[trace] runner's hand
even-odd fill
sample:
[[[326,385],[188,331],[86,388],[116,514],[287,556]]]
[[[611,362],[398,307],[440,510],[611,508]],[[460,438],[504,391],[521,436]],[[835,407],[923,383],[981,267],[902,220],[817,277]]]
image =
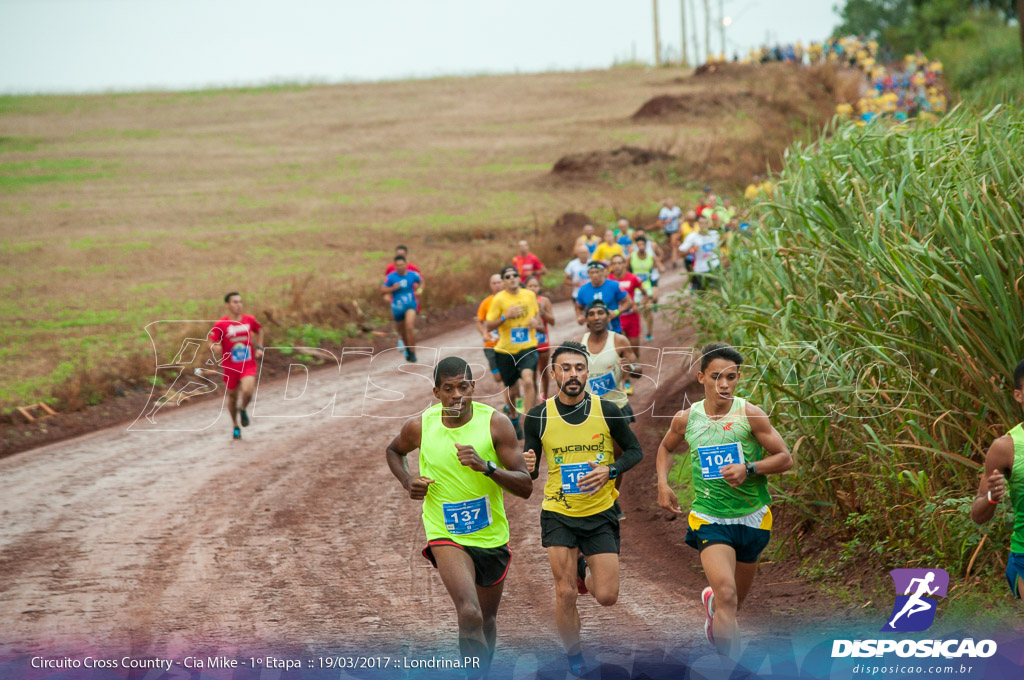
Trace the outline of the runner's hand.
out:
[[[578,485],[581,491],[593,495],[599,491],[609,480],[609,470],[608,466],[591,461],[587,461],[593,470],[578,480]]]
[[[430,484],[434,483],[435,480],[423,477],[416,477],[411,483],[408,488],[410,494],[410,498],[414,500],[421,500],[425,498]]]
[[[535,452],[531,449],[524,452],[523,455],[526,465],[527,471],[532,474],[535,469],[537,461],[537,457]]]
[[[672,512],[680,516],[683,512],[679,506],[678,499],[674,491],[666,485],[663,486],[659,485],[658,492],[658,502],[659,506]]]
[[[461,464],[477,472],[483,472],[487,469],[485,461],[480,457],[473,446],[467,446],[455,443],[457,456]]]
[[[737,463],[723,466],[721,469],[723,479],[733,487],[737,487],[747,479],[746,465]]]
[[[264,355],[264,350],[262,349],[256,349],[254,352],[254,358],[257,359],[262,359]]]
[[[513,305],[507,310],[505,315],[507,319],[517,318],[522,314],[523,310],[520,305]]]
[[[1005,477],[998,469],[988,478],[988,488],[991,501],[998,502],[1002,500],[1006,490]]]
[[[543,330],[544,326],[543,320],[540,316],[536,316],[531,318],[529,324],[530,327],[536,330]]]

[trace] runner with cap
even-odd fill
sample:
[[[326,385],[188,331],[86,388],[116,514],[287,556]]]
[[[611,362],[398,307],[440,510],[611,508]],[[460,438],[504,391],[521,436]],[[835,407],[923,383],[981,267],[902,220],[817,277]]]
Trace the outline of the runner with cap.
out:
[[[588,276],[590,280],[580,288],[576,299],[577,319],[578,324],[583,325],[585,321],[585,312],[590,303],[596,300],[601,300],[607,307],[612,317],[611,329],[616,332],[621,332],[621,326],[618,318],[621,313],[630,311],[634,305],[632,298],[622,291],[618,283],[607,279],[608,270],[606,265],[599,260],[595,260],[588,264]]]

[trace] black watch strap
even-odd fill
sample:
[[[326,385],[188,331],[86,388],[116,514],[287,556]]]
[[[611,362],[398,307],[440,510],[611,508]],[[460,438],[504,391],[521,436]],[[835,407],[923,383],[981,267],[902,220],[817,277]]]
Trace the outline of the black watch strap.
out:
[[[492,461],[486,461],[486,469],[483,473],[484,475],[489,477],[493,475],[496,471],[498,469],[496,464]]]
[[[746,472],[748,477],[757,474],[756,467],[756,462],[746,462],[745,464]]]

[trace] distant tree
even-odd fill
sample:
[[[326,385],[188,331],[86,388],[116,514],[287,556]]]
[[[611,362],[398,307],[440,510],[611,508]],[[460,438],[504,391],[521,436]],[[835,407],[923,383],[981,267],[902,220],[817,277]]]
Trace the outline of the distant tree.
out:
[[[833,9],[840,16],[841,22],[834,31],[834,35],[838,36],[854,34],[880,38],[885,30],[891,27],[903,27],[909,24],[913,8],[912,0],[846,0],[845,5],[835,5]]]
[[[845,5],[834,5],[834,11],[840,16],[841,22],[835,30],[835,35],[857,34],[871,36],[891,46],[898,52],[910,52],[916,49],[926,49],[931,43],[944,37],[950,29],[959,26],[970,17],[972,12],[977,10],[993,12],[1006,21],[1012,18],[1019,12],[1015,6],[1021,0],[845,0]]]

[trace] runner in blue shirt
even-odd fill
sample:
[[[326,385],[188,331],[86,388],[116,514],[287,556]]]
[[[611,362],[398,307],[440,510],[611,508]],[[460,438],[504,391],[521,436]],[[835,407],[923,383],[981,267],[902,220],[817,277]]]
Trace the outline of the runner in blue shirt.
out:
[[[586,320],[586,308],[595,300],[601,300],[608,309],[613,318],[609,326],[614,332],[621,333],[621,325],[618,318],[620,313],[629,311],[634,305],[632,298],[620,288],[618,282],[607,280],[607,269],[605,264],[598,260],[589,263],[588,274],[590,281],[581,286],[576,297],[577,321],[582,326]]]
[[[391,310],[399,335],[405,346],[405,356],[408,361],[415,363],[417,359],[414,351],[415,343],[414,325],[418,306],[416,296],[416,290],[423,280],[420,274],[408,269],[406,258],[400,254],[394,257],[395,271],[388,274],[383,284],[382,289],[385,294],[391,293]]]

